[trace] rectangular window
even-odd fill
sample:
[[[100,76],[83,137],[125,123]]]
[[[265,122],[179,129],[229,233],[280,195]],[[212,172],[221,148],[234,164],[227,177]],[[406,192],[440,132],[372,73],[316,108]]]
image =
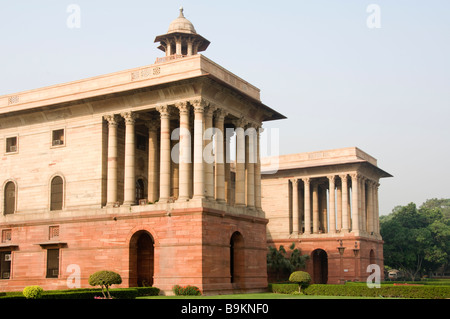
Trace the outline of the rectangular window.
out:
[[[18,152],[18,149],[17,136],[12,137],[6,138],[6,153],[14,153]]]
[[[11,263],[11,251],[2,251],[4,252],[0,252],[0,259],[1,257],[0,264],[0,275],[1,275],[0,279],[10,279]]]
[[[51,240],[58,239],[59,237],[59,226],[49,226],[49,240]]]
[[[2,243],[7,243],[11,241],[11,229],[6,229],[2,230]]]
[[[48,249],[47,252],[47,278],[58,278],[59,272],[59,249]]]
[[[52,133],[52,146],[61,146],[65,145],[65,130],[63,129],[59,129],[57,130],[53,130]]]

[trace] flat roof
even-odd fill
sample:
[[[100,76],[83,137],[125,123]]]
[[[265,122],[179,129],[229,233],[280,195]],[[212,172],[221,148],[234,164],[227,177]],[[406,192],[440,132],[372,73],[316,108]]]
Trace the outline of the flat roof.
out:
[[[190,56],[164,62],[84,79],[55,85],[21,92],[0,96],[0,115],[9,113],[25,111],[47,106],[73,102],[108,95],[157,86],[163,84],[205,76],[213,79],[239,92],[270,113],[266,120],[274,120],[287,118],[261,102],[259,89],[202,55],[198,54]]]
[[[261,160],[261,172],[264,173],[264,172],[294,169],[298,169],[323,166],[338,165],[357,163],[367,163],[376,168],[380,171],[382,177],[393,177],[390,174],[380,169],[377,164],[377,159],[367,153],[356,147],[350,147],[346,148],[328,150],[309,152],[276,156],[263,158]]]

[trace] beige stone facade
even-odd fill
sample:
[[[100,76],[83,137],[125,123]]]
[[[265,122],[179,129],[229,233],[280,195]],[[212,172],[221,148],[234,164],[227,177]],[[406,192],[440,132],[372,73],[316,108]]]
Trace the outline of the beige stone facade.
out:
[[[376,159],[356,147],[341,149],[286,155],[270,159],[264,159],[262,167],[262,206],[268,220],[267,233],[268,243],[272,245],[288,244],[295,241],[304,253],[310,254],[309,270],[315,277],[317,282],[339,283],[343,280],[362,280],[366,277],[365,270],[370,263],[376,263],[382,267],[382,240],[379,227],[379,189],[380,179],[392,176],[378,167]],[[322,261],[327,263],[326,277],[323,272],[319,275],[314,264],[314,256],[322,251],[326,252]],[[344,256],[347,267],[340,270],[339,261],[341,257],[338,247],[347,247],[347,254],[353,250],[355,255]]]

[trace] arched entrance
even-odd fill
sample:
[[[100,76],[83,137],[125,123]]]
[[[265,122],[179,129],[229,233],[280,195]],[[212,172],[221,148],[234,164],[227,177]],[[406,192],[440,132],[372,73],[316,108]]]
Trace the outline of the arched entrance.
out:
[[[230,242],[230,268],[231,284],[238,284],[242,282],[244,274],[244,263],[245,259],[244,252],[244,240],[242,236],[239,232],[235,232],[231,237]]]
[[[324,250],[320,249],[315,249],[312,254],[313,264],[313,282],[316,284],[326,284],[328,280],[328,258],[327,254]]]
[[[129,260],[130,260],[129,270],[130,274],[130,287],[153,286],[154,264],[154,240],[150,233],[146,231],[137,231],[132,237],[130,241],[130,251],[129,249],[130,256]]]

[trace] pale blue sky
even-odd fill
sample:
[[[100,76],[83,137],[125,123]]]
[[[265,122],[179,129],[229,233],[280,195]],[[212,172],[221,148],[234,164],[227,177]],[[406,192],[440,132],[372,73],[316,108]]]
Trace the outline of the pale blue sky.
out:
[[[241,1],[183,0],[170,1],[37,0],[33,1],[0,1],[0,95],[17,92],[151,64],[162,54],[153,42],[155,37],[166,32],[170,22],[176,18],[181,4],[185,9],[185,16],[192,21],[197,31],[213,43],[204,55],[261,89],[262,102],[288,116],[287,120],[269,123],[266,128],[280,128],[280,153],[285,154],[357,146],[378,159],[379,166],[395,177],[382,180],[380,190],[380,208],[382,214],[387,214],[396,206],[414,202],[420,204],[431,197],[450,198],[450,144],[450,1],[380,0]],[[367,28],[367,6],[373,3],[381,7],[381,29]],[[67,7],[72,3],[81,7],[81,29],[67,28]]]

